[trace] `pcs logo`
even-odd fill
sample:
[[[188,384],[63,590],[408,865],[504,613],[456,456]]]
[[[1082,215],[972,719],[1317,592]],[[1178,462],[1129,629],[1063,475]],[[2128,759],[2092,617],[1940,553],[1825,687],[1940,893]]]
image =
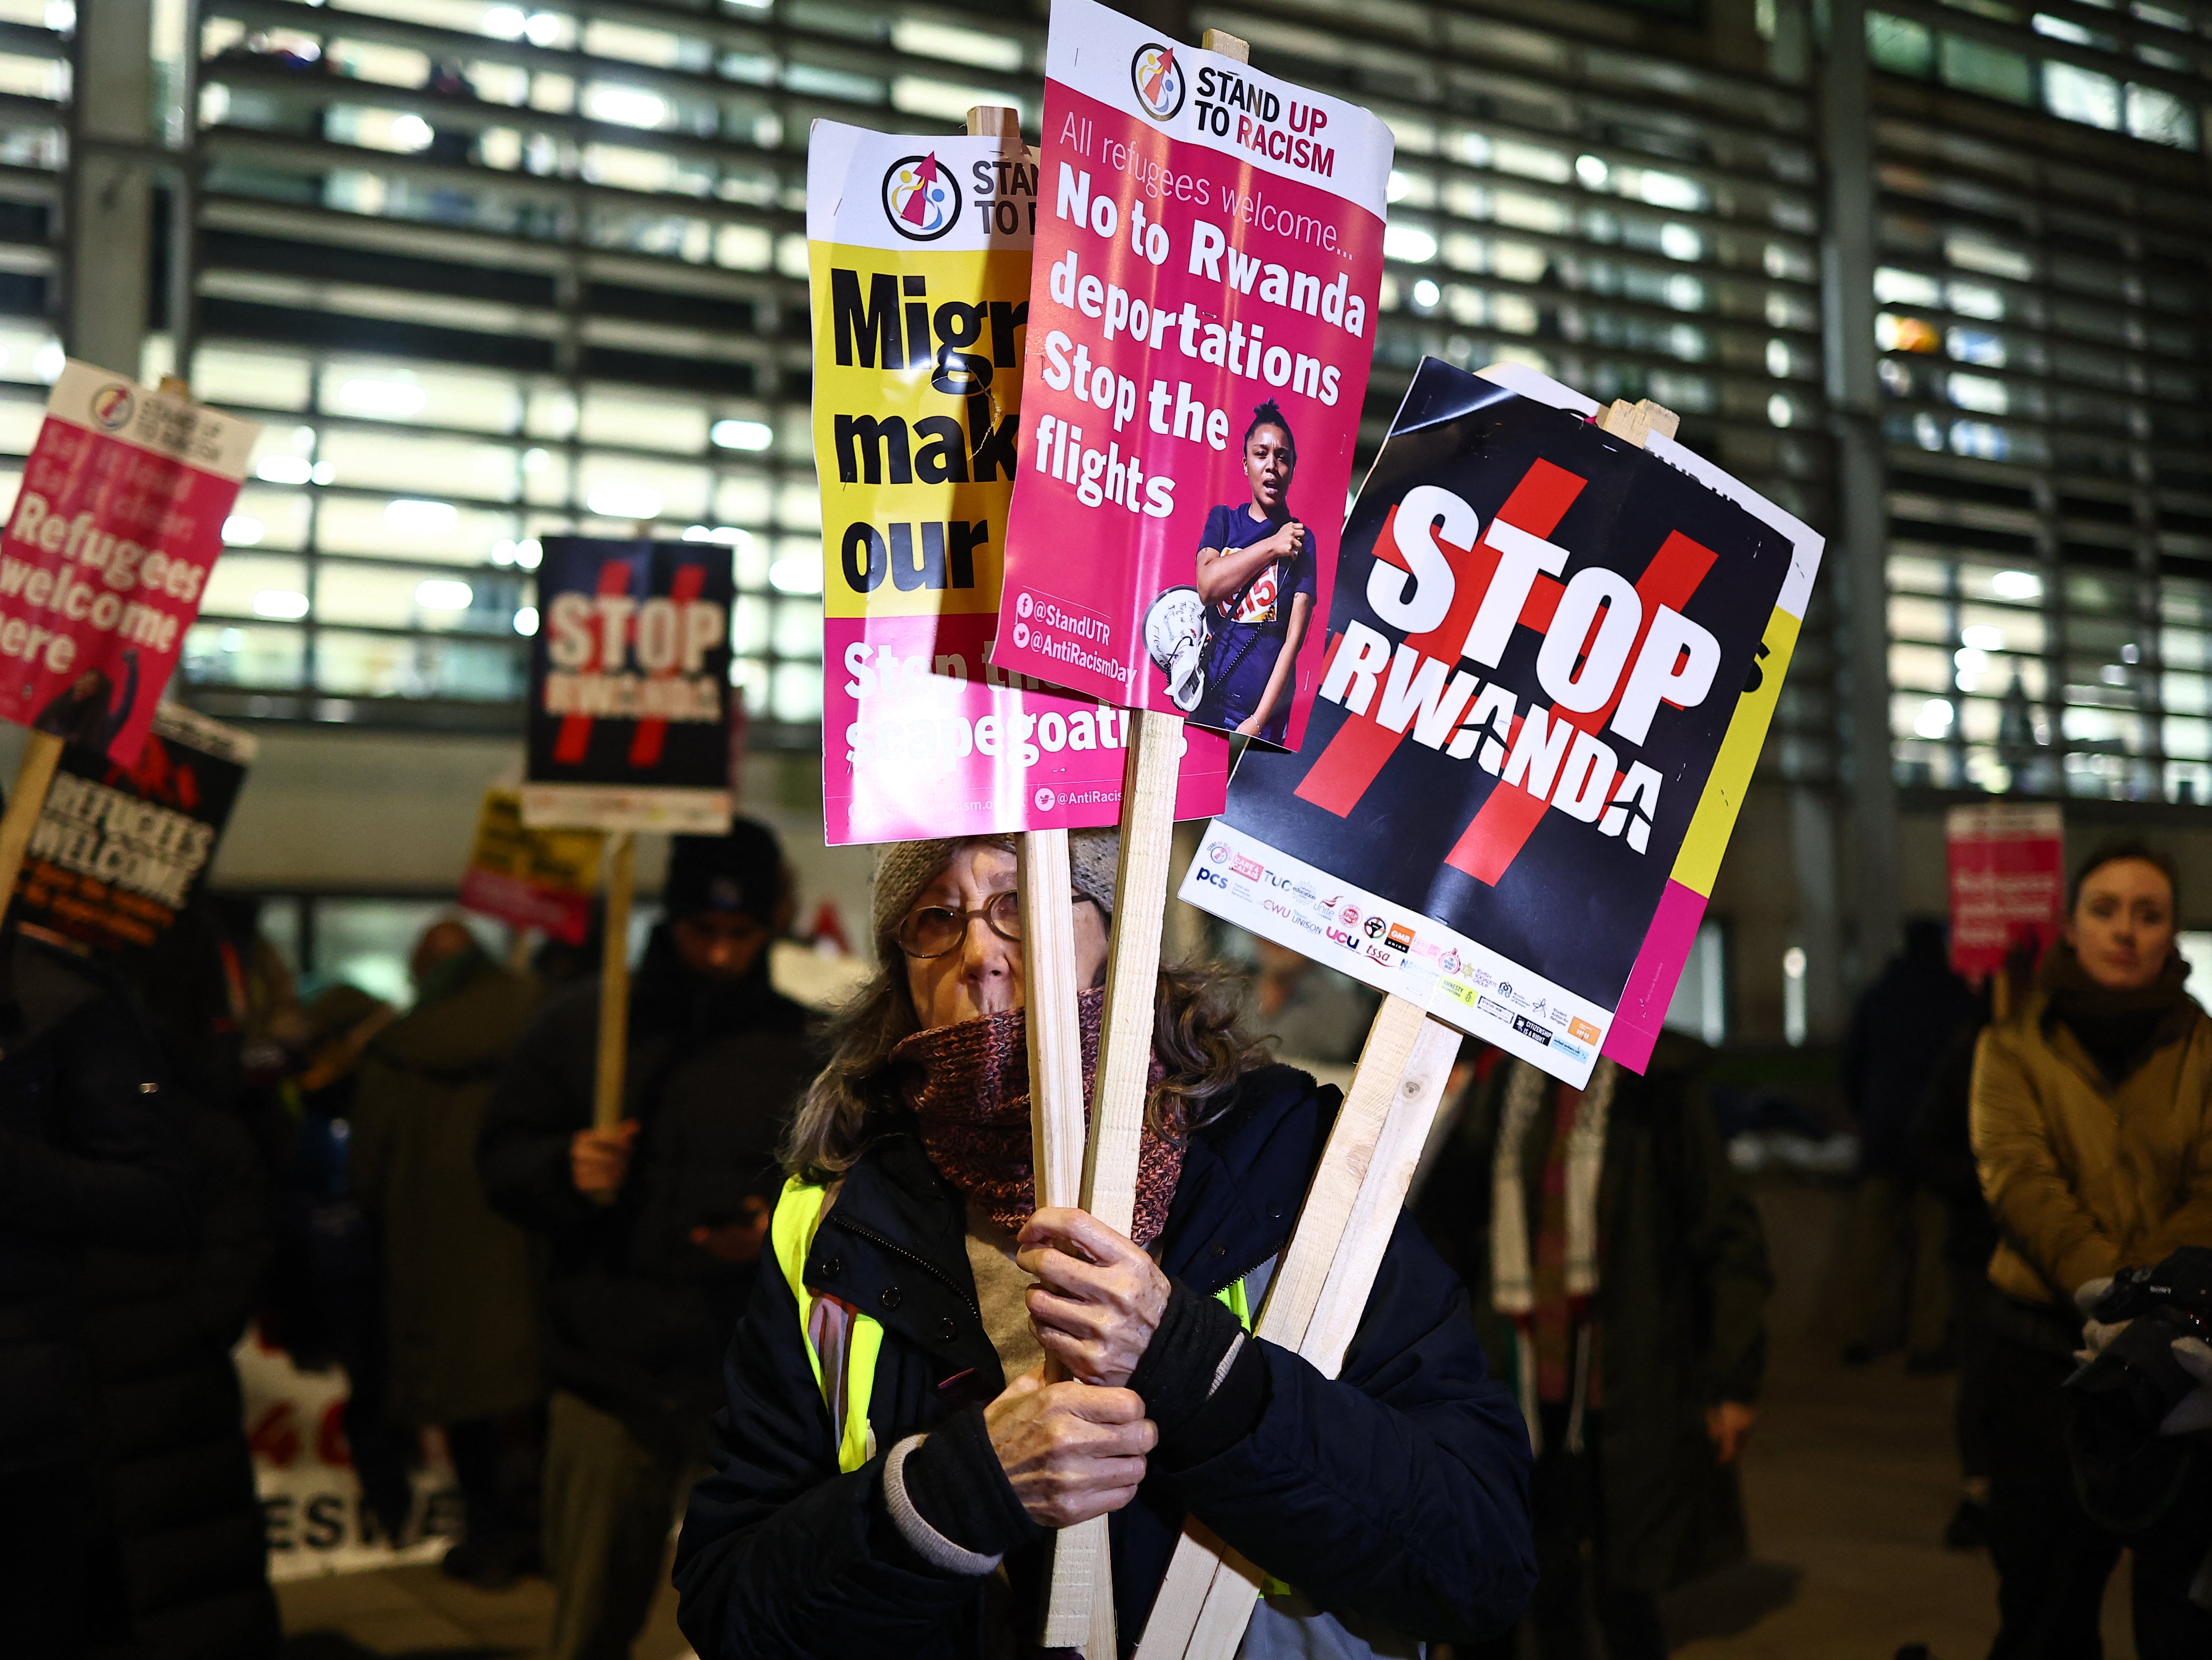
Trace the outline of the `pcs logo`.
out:
[[[96,423],[106,431],[118,431],[129,423],[135,411],[135,396],[131,387],[119,381],[103,386],[90,399],[90,413]]]
[[[909,155],[893,163],[884,175],[881,189],[883,206],[890,226],[908,240],[925,242],[937,240],[949,233],[958,222],[962,204],[958,182],[933,154]]]
[[[1184,71],[1176,62],[1175,47],[1153,41],[1140,47],[1133,58],[1131,72],[1133,87],[1139,104],[1154,119],[1164,123],[1171,120],[1182,109],[1188,89]]]

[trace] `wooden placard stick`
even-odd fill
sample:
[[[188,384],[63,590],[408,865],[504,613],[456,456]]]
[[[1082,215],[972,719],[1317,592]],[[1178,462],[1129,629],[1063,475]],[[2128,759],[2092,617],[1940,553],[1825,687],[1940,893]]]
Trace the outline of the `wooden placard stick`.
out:
[[[1363,1315],[1428,1134],[1437,1114],[1463,1037],[1458,1031],[1431,1017],[1421,1020],[1410,1056],[1344,1222],[1341,1237],[1297,1352],[1326,1377],[1336,1377]],[[1183,1651],[1183,1660],[1231,1660],[1243,1640],[1264,1578],[1262,1571],[1233,1551],[1224,1550]]]
[[[1271,1283],[1254,1333],[1260,1340],[1295,1351],[1301,1350],[1365,1181],[1376,1164],[1376,1148],[1383,1141],[1389,1113],[1426,1027],[1436,1025],[1415,1002],[1391,995],[1378,1011],[1301,1210],[1297,1224]],[[1138,1660],[1184,1660],[1224,1560],[1223,1546],[1201,1529],[1187,1523],[1155,1602],[1138,1651]]]
[[[1033,1169],[1037,1206],[1066,1207],[1081,1202],[1086,1143],[1077,970],[1073,954],[1072,880],[1067,833],[1064,829],[1024,832],[1018,879],[1024,946],[1025,1020],[1031,1082]],[[1111,1633],[1111,1599],[1097,1597],[1107,1548],[1103,1517],[1099,1522],[1062,1530],[1054,1543],[1054,1593],[1041,1641],[1047,1647],[1096,1648],[1093,1630],[1103,1602],[1107,1632]],[[1018,137],[1018,112],[1006,106],[974,106],[967,115],[967,131],[970,137]],[[1044,1374],[1048,1382],[1065,1378],[1064,1370],[1048,1356]]]
[[[1172,860],[1173,817],[1183,723],[1179,716],[1148,710],[1131,710],[1120,825],[1121,839],[1100,1052],[1080,1191],[1080,1207],[1120,1234],[1131,1233],[1156,1022],[1160,949]],[[1115,1650],[1108,1548],[1108,1517],[1102,1517],[1061,1531],[1058,1539],[1042,1646],[1082,1648],[1091,1660],[1110,1660]]]
[[[33,729],[28,732],[27,745],[0,819],[0,919],[4,917],[14,895],[27,844],[40,817],[64,747],[64,740],[59,736]]]
[[[624,830],[611,836],[611,860],[606,888],[593,1112],[593,1128],[603,1132],[614,1129],[622,1121],[626,1063],[629,988],[628,935],[635,878],[635,833]],[[612,1202],[611,1192],[602,1202]]]

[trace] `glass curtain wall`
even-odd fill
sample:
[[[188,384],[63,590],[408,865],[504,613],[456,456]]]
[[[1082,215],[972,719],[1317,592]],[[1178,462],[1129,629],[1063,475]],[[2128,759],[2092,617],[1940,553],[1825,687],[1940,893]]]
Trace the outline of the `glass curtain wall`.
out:
[[[2212,8],[2191,0],[2100,7],[2054,0],[2044,9],[1978,1],[1870,13],[1881,210],[1875,285],[1888,453],[1892,729],[1899,781],[1942,788],[2188,803],[2212,798],[2212,192],[2204,123],[2212,96]]]

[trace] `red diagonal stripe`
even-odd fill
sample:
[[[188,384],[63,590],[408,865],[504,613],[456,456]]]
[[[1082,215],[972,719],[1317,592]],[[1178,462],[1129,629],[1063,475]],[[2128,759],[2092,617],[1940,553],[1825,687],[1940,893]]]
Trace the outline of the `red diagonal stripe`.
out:
[[[557,764],[580,765],[586,754],[594,717],[587,715],[564,716],[554,745],[553,758]],[[632,576],[628,562],[617,561],[602,564],[596,592],[602,596],[623,593],[629,588]],[[604,666],[598,660],[599,646],[594,644],[594,659],[585,666],[586,672]],[[540,628],[547,626],[544,617],[541,617]],[[599,642],[600,633],[595,629],[593,638]]]
[[[668,725],[665,719],[641,719],[635,730],[629,761],[633,769],[648,769],[659,764]],[[670,598],[679,606],[697,599],[703,587],[706,572],[703,563],[690,563],[679,567],[672,580]],[[654,678],[665,678],[680,672],[680,661]]]
[[[1391,732],[1369,720],[1347,719],[1300,781],[1296,795],[1340,818],[1348,816],[1405,736]],[[1496,570],[1498,553],[1479,537],[1474,548],[1464,550],[1437,543],[1454,569],[1456,583],[1452,605],[1438,628],[1407,642],[1416,650],[1454,662]],[[1548,538],[1587,481],[1546,460],[1536,460],[1500,508],[1496,518],[1538,538]],[[1540,574],[1522,612],[1522,623],[1540,628],[1549,622],[1562,585]],[[1375,557],[1396,564],[1394,507],[1377,535]]]
[[[1524,789],[1499,783],[1486,798],[1445,861],[1486,885],[1495,885],[1520,852],[1547,809],[1546,801]],[[1672,533],[1654,556],[1635,587],[1643,606],[1642,621],[1628,660],[1632,665],[1659,606],[1665,605],[1681,611],[1717,558],[1712,551],[1678,532]],[[1609,718],[1626,683],[1626,670],[1610,700],[1601,708],[1585,714],[1553,713],[1576,727],[1595,733]]]

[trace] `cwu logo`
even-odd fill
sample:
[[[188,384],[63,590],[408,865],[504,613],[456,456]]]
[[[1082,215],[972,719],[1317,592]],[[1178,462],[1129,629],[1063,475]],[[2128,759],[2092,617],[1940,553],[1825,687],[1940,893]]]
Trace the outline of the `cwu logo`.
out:
[[[1171,120],[1182,109],[1188,88],[1183,70],[1176,60],[1176,48],[1153,41],[1139,48],[1133,59],[1131,74],[1133,89],[1141,106],[1155,119],[1162,122]]]
[[[961,210],[961,197],[957,181],[933,154],[910,155],[893,163],[884,175],[882,186],[882,203],[890,223],[901,235],[915,241],[933,241],[947,234],[957,222]]]

